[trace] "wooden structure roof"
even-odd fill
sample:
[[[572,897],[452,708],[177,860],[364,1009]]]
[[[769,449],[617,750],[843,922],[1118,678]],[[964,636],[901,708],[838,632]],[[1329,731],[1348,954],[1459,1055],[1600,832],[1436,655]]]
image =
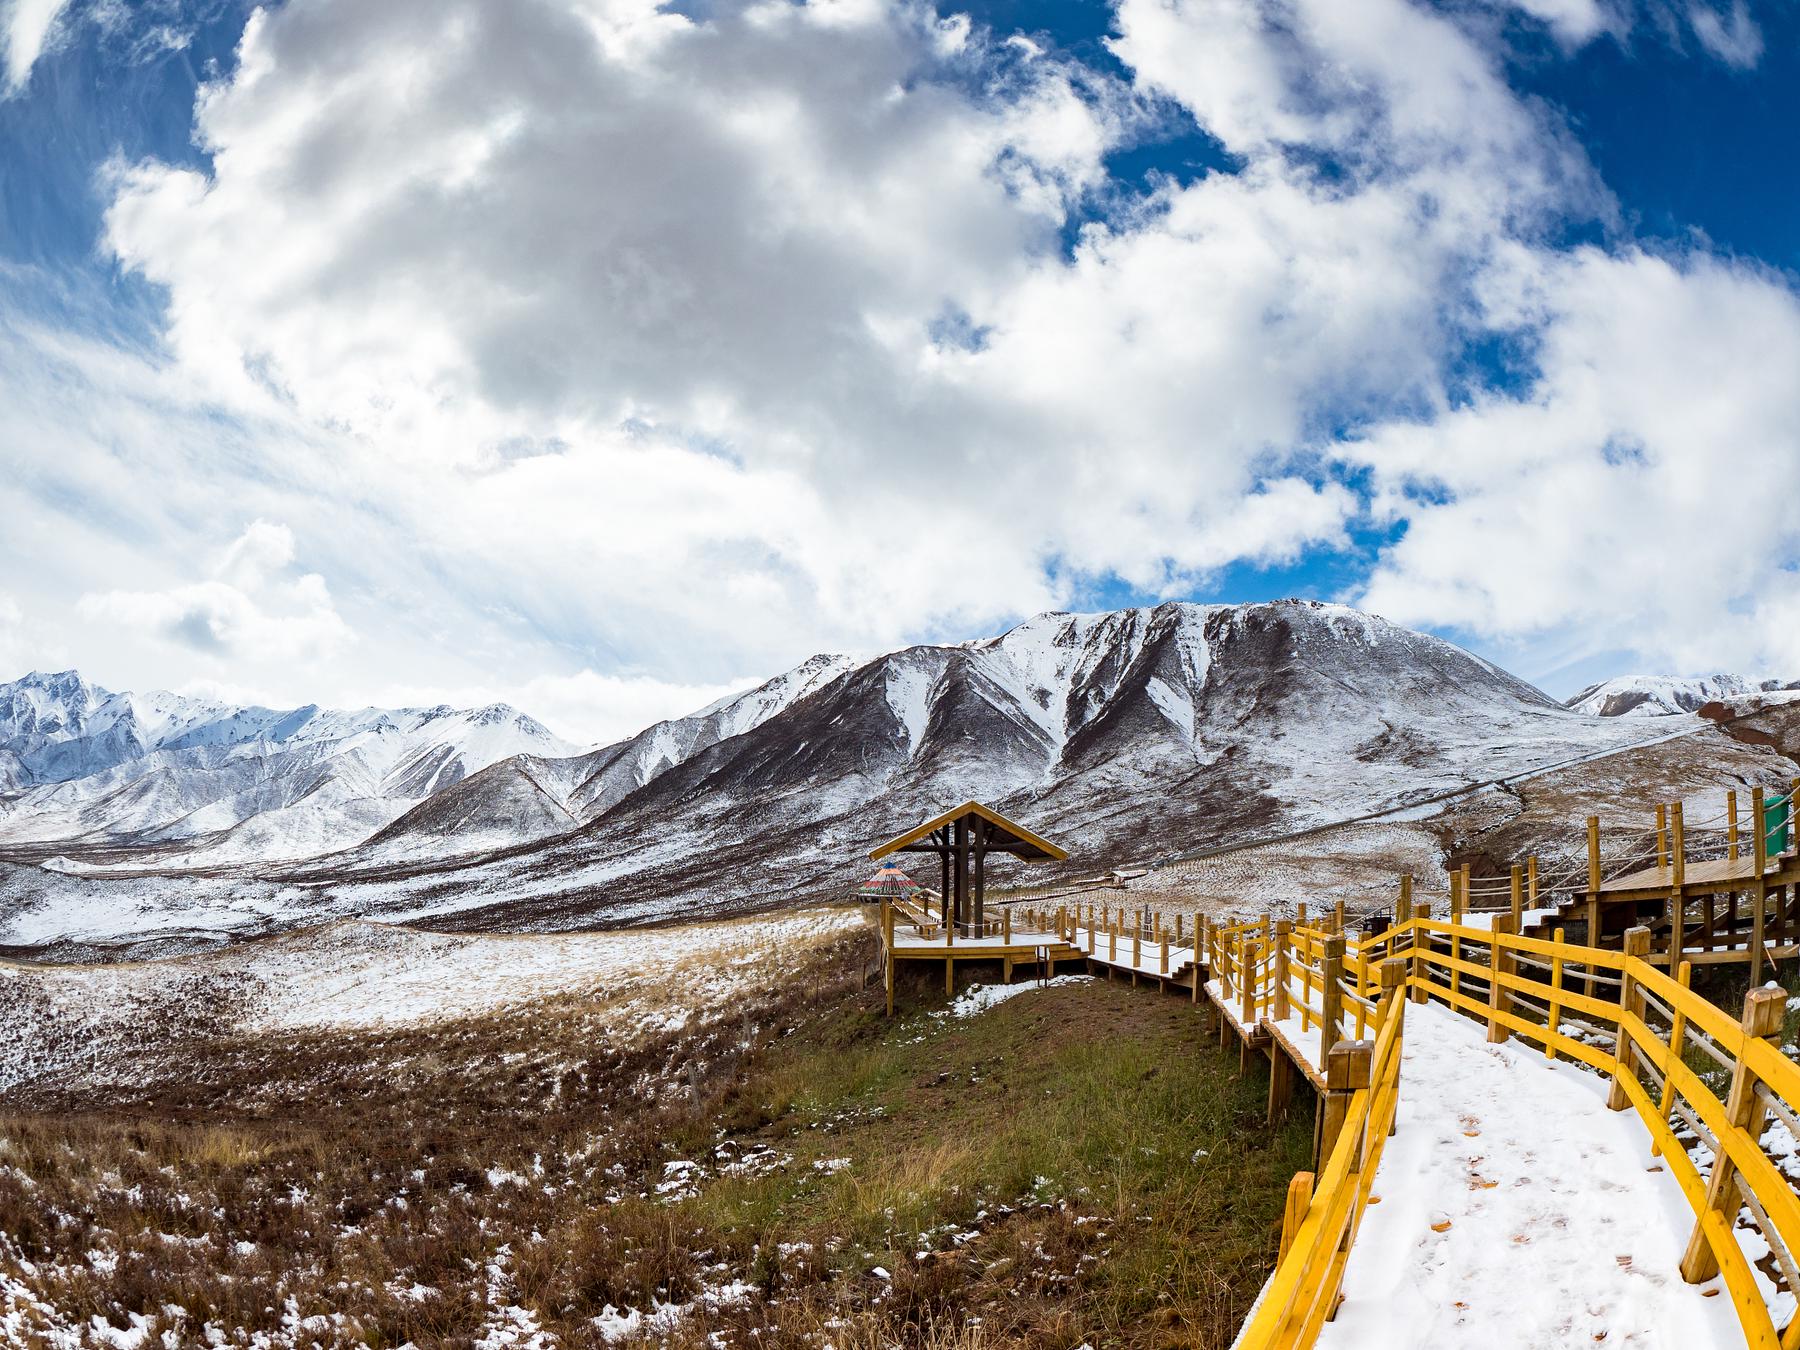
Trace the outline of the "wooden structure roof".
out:
[[[877,861],[898,851],[938,851],[934,846],[921,850],[914,847],[936,832],[961,821],[972,823],[977,820],[985,823],[985,848],[987,852],[1005,853],[1024,861],[1065,861],[1069,856],[1066,851],[978,802],[969,801],[919,825],[872,850],[869,857]]]

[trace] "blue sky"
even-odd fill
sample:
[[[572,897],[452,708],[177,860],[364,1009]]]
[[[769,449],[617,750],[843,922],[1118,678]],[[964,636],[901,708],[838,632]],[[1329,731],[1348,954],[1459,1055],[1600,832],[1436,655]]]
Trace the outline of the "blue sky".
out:
[[[7,83],[0,119],[0,443],[9,463],[0,567],[0,659],[10,668],[76,664],[113,686],[170,686],[273,701],[513,698],[579,737],[606,735],[824,650],[979,636],[1039,608],[1302,595],[1359,604],[1465,643],[1561,694],[1628,668],[1796,673],[1793,514],[1731,482],[1784,481],[1799,467],[1800,5],[1716,0],[1296,3],[1190,0],[920,7],[859,0],[662,7],[619,0],[355,4],[0,0]],[[1695,540],[1691,522],[1725,517],[1730,539]]]

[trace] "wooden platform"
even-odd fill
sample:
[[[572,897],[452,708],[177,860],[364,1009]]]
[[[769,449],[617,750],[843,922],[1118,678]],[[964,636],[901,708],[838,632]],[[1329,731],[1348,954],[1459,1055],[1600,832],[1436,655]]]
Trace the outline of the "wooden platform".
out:
[[[1747,889],[1755,884],[1755,862],[1749,856],[1736,859],[1718,859],[1686,863],[1681,886],[1687,894]],[[1599,893],[1604,901],[1666,896],[1675,886],[1673,868],[1665,865],[1638,869],[1602,883]],[[1800,862],[1791,856],[1768,861],[1764,874],[1765,883],[1772,887],[1800,879]]]

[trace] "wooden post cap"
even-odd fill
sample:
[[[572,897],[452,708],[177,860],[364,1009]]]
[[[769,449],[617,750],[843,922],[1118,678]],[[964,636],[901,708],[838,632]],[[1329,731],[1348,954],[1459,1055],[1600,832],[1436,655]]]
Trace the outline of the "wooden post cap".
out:
[[[1384,960],[1379,965],[1380,986],[1384,991],[1395,989],[1405,984],[1407,979],[1409,962],[1406,958],[1397,957]]]
[[[1643,959],[1648,957],[1652,936],[1651,929],[1646,926],[1634,926],[1624,933],[1624,951],[1627,956]]]
[[[1335,959],[1341,961],[1345,955],[1346,943],[1345,939],[1341,934],[1325,938],[1323,956],[1328,960]]]
[[[1284,936],[1290,934],[1294,925],[1292,920],[1284,919],[1276,921],[1274,926],[1276,934]]]
[[[1327,1054],[1326,1075],[1328,1092],[1352,1092],[1368,1087],[1371,1079],[1373,1042],[1365,1041],[1341,1041],[1333,1045]]]
[[[1786,1008],[1787,994],[1783,988],[1760,987],[1751,990],[1746,994],[1742,1022],[1743,1029],[1749,1035],[1765,1039],[1777,1037],[1781,1031]]]

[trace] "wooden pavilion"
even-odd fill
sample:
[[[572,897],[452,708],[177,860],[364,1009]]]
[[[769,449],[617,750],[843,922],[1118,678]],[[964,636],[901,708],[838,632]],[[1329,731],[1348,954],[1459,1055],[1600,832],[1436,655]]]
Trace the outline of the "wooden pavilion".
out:
[[[897,853],[933,853],[940,859],[942,922],[948,930],[952,925],[969,937],[984,933],[986,864],[989,853],[1006,855],[1025,862],[1067,860],[1067,852],[980,803],[971,800],[922,824],[871,850],[870,860],[878,861]]]

